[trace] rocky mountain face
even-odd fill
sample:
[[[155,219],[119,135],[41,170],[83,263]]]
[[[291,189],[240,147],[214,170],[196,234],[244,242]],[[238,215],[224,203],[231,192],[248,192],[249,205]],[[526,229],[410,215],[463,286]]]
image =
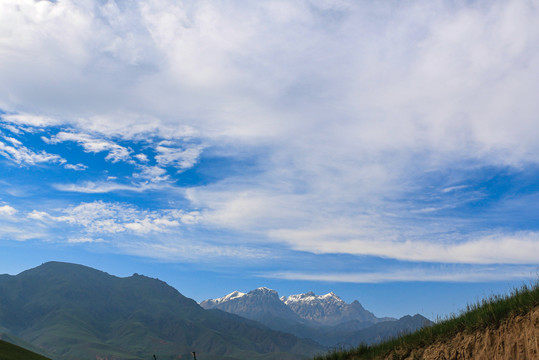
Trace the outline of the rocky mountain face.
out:
[[[265,288],[260,288],[247,293],[241,293],[237,291],[218,299],[208,300],[201,303],[202,307],[208,309],[218,309],[258,321],[272,329],[291,333],[301,338],[308,338],[326,346],[355,346],[362,342],[369,343],[376,343],[383,339],[394,336],[406,331],[413,331],[420,327],[432,324],[429,320],[419,315],[412,317],[406,316],[398,320],[391,318],[378,318],[371,312],[367,310],[356,300],[349,304],[344,301],[332,292],[325,295],[317,295],[312,292],[279,298],[276,291]]]
[[[345,323],[364,323],[373,324],[383,321],[397,320],[390,318],[378,318],[372,313],[364,309],[362,305],[356,300],[349,305],[332,292],[325,295],[317,295],[311,292],[279,298],[277,291],[266,288],[259,288],[247,293],[236,291],[221,298],[202,301],[200,305],[206,309],[218,309],[255,320],[260,320],[261,315],[271,314],[273,316],[296,321],[296,322],[312,326],[333,326]]]
[[[241,316],[254,320],[261,320],[270,317],[282,318],[287,319],[292,319],[301,322],[301,318],[292,311],[284,302],[280,300],[277,291],[262,287],[251,291],[247,294],[236,291],[222,298],[211,300],[206,300],[199,305],[206,309],[212,309],[214,308]]]
[[[315,324],[326,325],[331,326],[346,322],[354,321],[372,323],[376,323],[380,321],[375,315],[364,309],[362,305],[356,300],[349,305],[332,292],[325,295],[315,295],[312,291],[304,294],[294,295],[287,297],[281,297],[281,301],[291,309],[295,313],[303,319],[311,322]]]
[[[204,310],[195,301],[184,296],[164,282],[137,274],[123,279],[81,265],[51,262],[14,276],[0,275],[0,338],[28,343],[54,360],[93,360],[97,359],[138,360],[152,359],[154,354],[160,359],[191,358],[191,351],[196,351],[200,359],[225,359],[229,360],[252,359],[276,360],[309,358],[325,349],[312,341],[301,340],[292,335],[271,330],[257,322],[218,310]],[[267,297],[260,295],[260,306],[267,304],[266,299],[280,301],[276,295]]]
[[[313,337],[305,336],[310,330],[305,321],[287,306],[284,302],[280,300],[277,291],[262,287],[246,293],[236,291],[221,298],[203,301],[200,305],[205,309],[216,309],[244,317],[261,323],[274,330],[282,331],[294,334],[300,337]]]

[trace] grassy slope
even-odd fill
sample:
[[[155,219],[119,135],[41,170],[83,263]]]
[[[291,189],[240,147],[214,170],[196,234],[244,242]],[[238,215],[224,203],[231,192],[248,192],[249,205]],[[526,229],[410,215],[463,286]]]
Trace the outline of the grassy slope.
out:
[[[0,360],[51,360],[47,358],[15,345],[4,341],[0,339]]]
[[[362,345],[355,349],[342,351],[334,351],[326,355],[314,357],[314,360],[344,360],[367,359],[380,359],[397,349],[404,353],[409,353],[415,349],[428,346],[436,342],[447,340],[461,332],[471,333],[489,328],[497,328],[502,321],[512,316],[523,315],[539,305],[539,280],[535,284],[516,289],[510,294],[506,296],[495,295],[474,305],[468,305],[467,309],[460,314],[439,322],[433,326],[424,328],[416,332],[373,346]]]

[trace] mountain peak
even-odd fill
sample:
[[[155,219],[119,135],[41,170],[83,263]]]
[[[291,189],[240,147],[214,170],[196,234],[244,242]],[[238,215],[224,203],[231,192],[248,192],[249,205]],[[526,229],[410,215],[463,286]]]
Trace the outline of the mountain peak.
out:
[[[272,289],[270,289],[266,287],[260,287],[258,288],[253,290],[246,294],[250,296],[258,298],[260,297],[267,298],[271,298],[273,302],[273,300],[279,300],[278,292]]]
[[[306,293],[302,294],[291,295],[287,297],[282,297],[281,299],[285,304],[290,305],[294,303],[312,303],[310,304],[326,302],[339,303],[345,304],[345,302],[333,292],[323,295],[317,295],[311,291]]]
[[[232,291],[234,292],[228,294],[223,297],[214,299],[210,299],[203,301],[200,305],[204,308],[211,308],[223,303],[225,303],[232,300],[238,299],[248,294],[238,291]]]
[[[272,289],[270,289],[266,287],[260,287],[256,289],[251,291],[251,292],[255,292],[272,293],[276,293],[278,292]]]
[[[333,300],[344,302],[342,299],[333,292],[330,292],[330,293],[323,295],[320,296],[320,298],[325,299],[335,299]]]
[[[205,354],[207,359],[221,359],[224,352],[230,360],[247,358],[284,359],[297,358],[306,354],[313,355],[323,349],[310,341],[299,340],[291,335],[273,331],[247,320],[218,311],[205,311],[193,300],[183,297],[179,292],[162,281],[141,275],[120,278],[81,265],[51,262],[13,276],[0,277],[0,317],[1,331],[31,342],[43,351],[52,353],[54,359],[95,359],[100,358],[149,359],[152,353],[180,355],[186,359],[192,349]],[[229,297],[242,296],[238,291]],[[264,347],[259,345],[260,338],[264,340]],[[277,299],[279,305],[286,307]]]
[[[303,319],[315,323],[333,326],[340,323],[352,320],[361,322],[374,323],[379,321],[373,314],[365,310],[358,301],[354,301],[352,304],[348,304],[333,292],[330,292],[324,295],[316,295],[313,291],[302,294],[292,295],[280,299],[293,311]]]

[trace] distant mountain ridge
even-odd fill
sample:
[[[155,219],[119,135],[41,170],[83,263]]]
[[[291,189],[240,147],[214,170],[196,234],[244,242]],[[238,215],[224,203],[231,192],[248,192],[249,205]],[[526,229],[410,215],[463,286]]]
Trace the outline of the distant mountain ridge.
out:
[[[281,300],[292,310],[302,318],[323,325],[327,325],[331,326],[350,321],[368,322],[373,324],[382,321],[372,313],[364,309],[362,305],[356,300],[349,305],[345,302],[333,292],[323,295],[317,295],[312,292],[296,295],[291,295],[287,297],[281,297]],[[387,320],[396,320],[388,318]]]
[[[288,317],[313,326],[332,326],[351,321],[364,322],[375,324],[381,321],[397,320],[392,318],[377,318],[373,313],[368,311],[356,300],[349,304],[345,302],[333,292],[323,295],[317,295],[313,292],[301,294],[279,297],[276,291],[265,287],[261,287],[246,293],[235,291],[221,298],[205,300],[199,304],[204,308],[209,309],[215,308],[253,319],[257,318],[257,313],[268,312],[283,317]]]
[[[245,294],[237,291],[218,299],[204,301],[199,305],[206,309],[211,309],[216,308],[231,313],[251,319],[256,320],[270,316],[282,318],[288,318],[301,322],[301,318],[290,309],[279,297],[277,291],[264,287],[260,287]]]
[[[94,360],[98,358],[121,360],[150,360],[155,353],[159,359],[191,358],[191,351],[196,351],[200,360],[289,359],[307,358],[325,349],[312,341],[300,340],[292,335],[274,331],[256,322],[218,310],[204,310],[193,300],[186,297],[162,281],[137,274],[124,278],[115,277],[104,272],[80,265],[54,262],[49,262],[14,276],[6,275],[0,276],[0,329],[6,334],[5,339],[20,339],[31,344],[49,357],[58,360]]]
[[[433,324],[428,319],[418,314],[413,317],[406,316],[398,320],[393,318],[378,318],[371,312],[367,310],[356,300],[349,304],[345,302],[333,292],[323,295],[317,295],[313,292],[301,294],[279,297],[277,291],[262,287],[246,293],[235,291],[221,298],[205,300],[200,305],[206,309],[217,309],[228,312],[260,322],[272,329],[291,333],[301,338],[308,338],[326,346],[355,346],[362,342],[369,343],[376,343],[383,339],[397,335],[403,332],[412,331],[423,326]]]

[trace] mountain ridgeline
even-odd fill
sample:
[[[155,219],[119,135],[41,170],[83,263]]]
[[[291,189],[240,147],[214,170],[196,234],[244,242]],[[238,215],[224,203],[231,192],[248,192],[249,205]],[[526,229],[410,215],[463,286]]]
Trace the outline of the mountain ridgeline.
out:
[[[300,338],[308,338],[328,347],[347,347],[356,346],[361,343],[372,344],[408,332],[412,332],[418,329],[433,324],[430,320],[418,314],[411,316],[405,316],[400,319],[388,318],[378,318],[373,313],[368,311],[356,300],[349,304],[345,302],[333,293],[322,295],[316,295],[312,292],[279,298],[277,291],[262,287],[246,293],[236,291],[221,298],[202,301],[201,306],[206,309],[218,309],[262,323],[272,329],[291,333]]]
[[[248,293],[235,292],[219,299],[208,300],[199,305],[162,281],[137,274],[122,278],[80,265],[56,262],[49,262],[16,275],[0,275],[0,339],[56,360],[152,360],[154,353],[159,360],[192,358],[191,352],[196,351],[198,360],[237,360],[241,359],[280,360],[305,359],[324,352],[331,347],[349,347],[364,343],[370,344],[431,324],[427,319],[419,315],[404,317],[400,319],[378,318],[355,301],[348,305],[333,293],[321,296],[310,293],[280,298],[276,291],[261,287]],[[14,353],[19,351],[7,346],[7,351]]]
[[[125,278],[116,277],[94,269],[79,265],[55,262],[50,262],[14,276],[0,274],[0,337],[14,343],[31,345],[33,350],[56,360],[91,360],[100,359],[133,360],[152,359],[155,353],[160,360],[181,358],[190,359],[192,351],[196,351],[198,360],[223,359],[227,360],[244,359],[295,359],[308,358],[324,349],[313,341],[299,339],[293,335],[272,330],[256,322],[231,314],[216,310],[204,310],[195,301],[185,297],[162,281],[136,274]]]

